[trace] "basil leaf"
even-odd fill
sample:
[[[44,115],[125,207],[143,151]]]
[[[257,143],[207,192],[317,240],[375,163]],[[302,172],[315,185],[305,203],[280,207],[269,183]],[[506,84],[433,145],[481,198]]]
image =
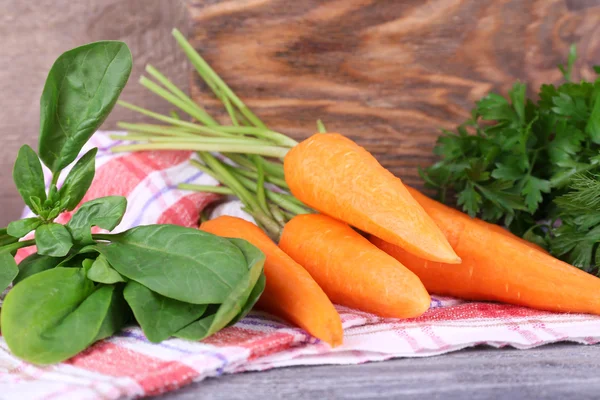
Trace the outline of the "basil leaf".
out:
[[[195,304],[221,303],[227,298],[230,291],[246,278],[248,268],[245,257],[239,248],[226,239],[195,229],[172,225],[150,225],[133,228],[114,237],[111,244],[104,246],[98,246],[98,250],[106,257],[114,269],[127,278],[137,281],[151,290],[169,298]]]
[[[31,218],[27,218],[15,221],[10,222],[7,228],[7,233],[12,236],[16,238],[21,238],[25,236],[29,233],[37,228],[42,222],[39,218],[35,217]]]
[[[75,213],[66,225],[75,243],[80,244],[90,244],[95,242],[92,239],[90,228],[96,226],[110,231],[116,227],[120,222],[126,210],[127,204],[126,198],[121,196],[108,196],[95,199],[84,203]]]
[[[60,224],[54,223],[48,223],[50,224],[45,224],[38,227],[35,232],[36,245],[38,254],[56,257],[62,257],[66,255],[73,245],[72,239],[70,234],[66,227]]]
[[[115,270],[111,267],[106,258],[106,257],[101,254],[93,261],[93,263],[87,272],[87,278],[95,282],[107,284],[111,284],[119,282],[125,282],[125,279]]]
[[[126,286],[124,290],[124,295],[125,299],[131,308],[138,323],[149,341],[157,343],[169,338],[179,330],[196,320],[203,315],[207,307],[207,304],[196,304],[186,303],[163,296],[152,291],[141,284],[131,280]]]
[[[39,158],[33,149],[27,145],[23,145],[20,149],[13,169],[13,179],[18,190],[26,205],[37,212],[36,208],[31,198],[36,196],[39,200],[41,205],[46,199],[45,185],[43,171]]]
[[[222,303],[214,314],[205,317],[187,326],[175,334],[176,337],[192,340],[201,340],[217,332],[232,323],[236,322],[244,316],[252,307],[262,293],[265,281],[261,280],[262,273],[265,259],[265,255],[258,249],[246,241],[241,239],[227,239],[234,244],[243,252],[249,267],[247,273],[241,281],[230,291],[228,296]],[[255,286],[259,286],[255,292],[254,290]],[[260,286],[256,284],[260,282]]]
[[[19,272],[19,270],[13,256],[9,252],[0,253],[0,293],[2,293],[13,281]]]
[[[67,176],[59,192],[59,196],[62,203],[62,208],[70,211],[74,209],[84,197],[92,182],[95,174],[95,157],[97,152],[97,148],[93,148],[78,160]]]
[[[19,239],[12,236],[7,233],[7,229],[0,229],[0,247],[17,242]]]
[[[30,255],[24,259],[19,263],[19,271],[16,277],[13,282],[15,285],[26,278],[33,275],[46,270],[51,269],[57,266],[62,260],[62,258],[53,257],[40,255],[36,253]]]
[[[111,336],[118,331],[127,323],[131,320],[132,313],[124,299],[123,294],[122,286],[117,286],[115,285],[105,286],[103,284],[102,288],[107,287],[113,287],[112,296],[109,307],[96,336],[94,342]]]
[[[91,281],[87,279],[81,268],[62,268],[58,267],[39,273],[23,281],[9,292],[4,302],[1,316],[2,334],[13,354],[29,362],[40,364],[56,363],[72,357],[92,344],[101,333],[106,334],[102,331],[113,301],[115,286],[101,286],[96,289]]]
[[[55,174],[74,161],[83,146],[104,121],[114,106],[130,75],[132,64],[131,54],[125,43],[114,41],[101,41],[75,48],[62,54],[54,63],[48,75],[43,91],[40,104],[40,127],[39,154],[45,165]]]

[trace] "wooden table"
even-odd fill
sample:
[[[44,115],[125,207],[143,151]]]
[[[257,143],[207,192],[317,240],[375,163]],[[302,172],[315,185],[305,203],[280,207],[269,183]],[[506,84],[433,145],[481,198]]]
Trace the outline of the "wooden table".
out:
[[[519,400],[524,399],[597,399],[600,388],[600,377],[597,371],[600,364],[600,346],[583,346],[567,344],[558,344],[529,350],[476,348],[434,357],[415,359],[400,359],[354,366],[331,366],[286,368],[262,372],[224,376],[207,380],[159,397],[163,400],[221,399],[244,400],[251,396],[266,399],[416,399],[474,400],[501,399]]]
[[[493,89],[504,93],[517,78],[529,83],[531,88],[561,79],[555,64],[564,62],[570,42],[578,43],[580,56],[574,77],[592,77],[591,65],[600,63],[600,0],[341,0],[333,1],[264,0],[260,1],[140,0],[37,1],[3,0],[0,5],[0,132],[3,142],[0,151],[0,225],[16,218],[23,207],[11,179],[12,164],[20,144],[36,144],[39,124],[39,98],[46,74],[57,55],[77,45],[100,39],[124,39],[132,49],[135,67],[122,99],[164,113],[170,107],[135,83],[149,61],[182,87],[191,86],[192,95],[211,109],[216,104],[205,97],[198,80],[188,73],[188,64],[169,34],[172,26],[188,33],[194,44],[222,76],[270,126],[301,138],[313,133],[315,120],[322,117],[330,130],[338,130],[354,138],[376,154],[383,164],[412,184],[420,185],[415,168],[432,163],[431,149],[441,128],[450,129],[465,119],[474,101]],[[555,345],[526,351],[480,348],[425,359],[404,359],[358,366],[334,366],[295,368],[220,377],[165,395],[161,399],[232,399],[259,396],[263,398],[395,398],[494,399],[599,398],[600,346]],[[117,120],[135,121],[139,116],[117,107],[103,128],[113,129]]]

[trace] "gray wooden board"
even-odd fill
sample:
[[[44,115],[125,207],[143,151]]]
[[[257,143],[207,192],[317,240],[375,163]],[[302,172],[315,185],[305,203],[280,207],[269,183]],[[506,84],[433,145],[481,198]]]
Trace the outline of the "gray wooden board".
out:
[[[192,384],[179,390],[157,397],[161,400],[221,399],[345,399],[403,399],[407,398],[430,399],[567,399],[600,399],[600,346],[589,346],[570,344],[555,344],[527,350],[509,348],[497,349],[486,347],[473,348],[433,357],[401,359],[358,365],[281,368],[268,371],[227,375]]]

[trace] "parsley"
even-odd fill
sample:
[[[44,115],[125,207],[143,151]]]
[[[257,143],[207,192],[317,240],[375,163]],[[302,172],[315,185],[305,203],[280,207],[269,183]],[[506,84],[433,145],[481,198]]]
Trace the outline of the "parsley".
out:
[[[491,93],[477,102],[470,118],[454,131],[443,131],[434,149],[440,160],[420,173],[428,187],[436,188],[441,201],[453,203],[471,216],[501,224],[517,235],[548,248],[552,254],[589,272],[599,273],[600,267],[600,131],[600,77],[593,82],[570,83],[577,50],[571,46],[566,66],[559,66],[566,81],[561,85],[542,85],[535,100],[527,98],[526,84],[516,82],[506,97]],[[594,67],[595,72],[600,73],[600,67]]]

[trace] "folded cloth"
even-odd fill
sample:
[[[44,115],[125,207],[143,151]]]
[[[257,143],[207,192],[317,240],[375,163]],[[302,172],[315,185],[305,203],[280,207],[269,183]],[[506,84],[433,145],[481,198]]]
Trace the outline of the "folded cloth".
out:
[[[344,345],[334,349],[312,337],[302,330],[266,313],[254,311],[238,323],[201,342],[171,339],[155,345],[149,342],[137,326],[127,327],[111,338],[98,342],[82,353],[65,362],[50,366],[37,366],[23,362],[12,355],[0,337],[0,391],[2,399],[120,399],[153,395],[176,389],[191,382],[224,374],[297,365],[354,364],[400,357],[419,357],[436,355],[476,345],[485,344],[496,347],[509,346],[525,349],[560,341],[594,344],[600,342],[600,317],[580,314],[563,314],[544,312],[516,306],[477,302],[467,302],[433,295],[431,309],[421,317],[407,320],[385,319],[367,313],[338,306],[344,328]],[[98,146],[97,173],[91,188],[84,201],[107,195],[122,195],[128,198],[127,215],[115,231],[121,231],[137,225],[156,223],[169,223],[196,227],[201,210],[218,197],[213,195],[177,190],[177,183],[216,184],[214,180],[189,165],[188,160],[195,156],[190,152],[150,152],[112,155],[110,148],[117,144],[104,133],[96,133],[85,149]],[[227,214],[251,219],[241,211],[239,203],[232,201],[215,208],[212,215]],[[57,220],[64,223],[71,217],[67,212]],[[16,258],[22,259],[28,252],[21,251]],[[30,216],[27,209],[23,216]]]

